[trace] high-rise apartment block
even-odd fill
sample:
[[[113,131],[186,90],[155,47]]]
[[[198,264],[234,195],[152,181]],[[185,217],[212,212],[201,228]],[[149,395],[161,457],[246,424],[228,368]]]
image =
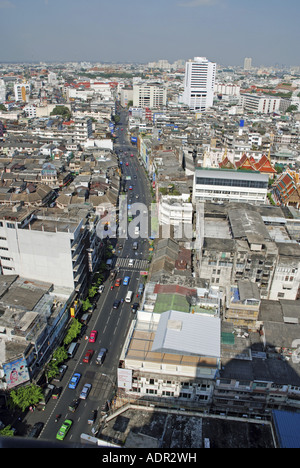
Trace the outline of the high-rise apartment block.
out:
[[[210,62],[206,57],[196,57],[192,60],[186,62],[184,84],[184,90],[182,98],[184,104],[186,104],[193,111],[204,111],[213,105],[213,101],[216,70],[216,63]]]
[[[252,66],[252,58],[245,58],[244,61],[244,70],[251,70]]]
[[[28,102],[28,97],[30,93],[31,87],[29,83],[18,83],[14,85],[15,100],[18,101]]]
[[[83,118],[77,117],[79,118],[75,118],[75,120],[74,124],[75,128],[74,141],[77,143],[83,143],[87,140],[92,137],[93,133],[92,124],[92,120],[88,117],[81,117]]]
[[[5,81],[1,79],[0,82],[0,104],[5,102],[6,98],[6,88]]]
[[[167,93],[166,86],[161,83],[157,82],[140,82],[142,83],[133,84],[133,107],[146,107],[152,109],[157,109],[166,106],[167,100]]]

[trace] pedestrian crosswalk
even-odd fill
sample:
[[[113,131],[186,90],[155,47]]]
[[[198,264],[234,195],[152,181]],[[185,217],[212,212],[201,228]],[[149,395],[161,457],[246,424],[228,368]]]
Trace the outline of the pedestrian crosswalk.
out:
[[[118,257],[114,266],[116,268],[124,268],[142,270],[146,270],[148,269],[149,265],[147,260],[139,259],[119,258]]]

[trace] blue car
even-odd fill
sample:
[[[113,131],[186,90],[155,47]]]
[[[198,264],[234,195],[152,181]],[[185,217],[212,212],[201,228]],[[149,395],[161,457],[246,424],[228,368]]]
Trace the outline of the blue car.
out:
[[[125,278],[124,276],[123,285],[127,286],[125,285],[128,285],[130,278],[131,277],[127,276]]]
[[[69,383],[69,388],[71,389],[75,389],[81,377],[81,374],[78,373],[74,373]]]

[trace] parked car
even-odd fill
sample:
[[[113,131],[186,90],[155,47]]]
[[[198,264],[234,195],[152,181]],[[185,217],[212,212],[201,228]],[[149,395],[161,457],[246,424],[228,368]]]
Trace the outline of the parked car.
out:
[[[139,304],[137,303],[133,303],[131,307],[133,313],[136,313],[137,309],[138,311]]]
[[[66,365],[61,365],[58,369],[59,374],[52,380],[57,381],[61,381],[64,375],[67,370],[68,366]]]
[[[88,424],[90,425],[94,424],[95,420],[96,422],[97,414],[97,410],[92,410],[88,419]]]
[[[98,292],[101,294],[104,290],[104,285],[102,285],[98,288]]]
[[[64,387],[55,387],[55,388],[52,393],[52,399],[58,399],[62,391],[62,388]]]
[[[94,353],[94,350],[91,349],[87,351],[83,359],[84,364],[85,363],[89,363]]]
[[[82,399],[86,399],[87,398],[90,391],[92,387],[92,385],[88,383],[86,383],[82,389],[81,394],[80,392],[80,397],[78,398]]]
[[[97,330],[92,330],[89,337],[89,341],[90,343],[94,343],[96,341],[97,335],[98,334]]]
[[[42,422],[36,422],[29,431],[27,435],[28,438],[37,438],[41,432],[44,426],[44,423]]]
[[[78,384],[79,381],[81,377],[81,374],[77,373],[74,373],[69,383],[69,388],[71,389],[75,389]]]

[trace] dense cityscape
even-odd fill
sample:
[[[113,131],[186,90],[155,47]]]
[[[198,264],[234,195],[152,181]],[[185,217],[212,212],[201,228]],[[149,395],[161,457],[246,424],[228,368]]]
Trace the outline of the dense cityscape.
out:
[[[211,447],[299,447],[300,403],[300,179],[300,66],[254,67],[249,56],[238,66],[222,66],[205,57],[199,56],[175,61],[161,60],[144,63],[72,62],[0,63],[0,72],[0,390],[0,426],[2,438],[33,443],[105,446],[128,448],[175,449]]]

